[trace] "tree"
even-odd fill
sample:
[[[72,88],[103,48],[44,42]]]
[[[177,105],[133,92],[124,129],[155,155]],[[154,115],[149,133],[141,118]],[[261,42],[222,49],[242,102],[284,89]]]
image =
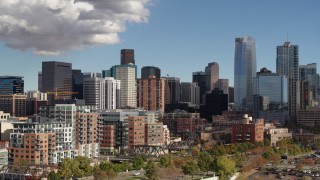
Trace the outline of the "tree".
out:
[[[214,166],[217,173],[223,178],[223,177],[232,176],[237,170],[235,166],[235,162],[231,159],[230,159],[225,156],[220,156],[216,158],[213,165]]]
[[[63,159],[63,160],[60,165],[60,169],[58,173],[59,174],[61,178],[66,179],[68,179],[72,177],[73,173],[72,169],[73,163],[71,159],[67,158]]]
[[[143,157],[139,156],[135,156],[132,163],[133,167],[133,169],[137,169],[135,170],[143,168],[144,164],[145,159],[144,161]]]
[[[280,160],[281,160],[281,158],[279,154],[274,153],[270,155],[272,156],[269,157],[269,160],[273,162],[274,165],[278,165]]]
[[[48,177],[48,180],[60,180],[60,178],[59,173],[58,175],[55,171],[51,171],[48,175],[47,179]]]
[[[193,146],[191,150],[191,151],[193,157],[198,156],[199,156],[200,152],[200,150],[197,146]]]
[[[207,176],[208,175],[208,171],[212,168],[211,167],[213,159],[211,155],[206,152],[201,152],[199,156],[198,163],[199,164],[197,164],[200,170],[204,172],[207,172]]]
[[[163,167],[172,167],[174,165],[173,162],[172,155],[168,154],[163,154],[165,155],[161,155],[160,158],[160,165]]]
[[[189,161],[188,163],[183,166],[182,165],[182,170],[185,175],[191,175],[193,180],[193,176],[198,172],[198,168],[197,164],[193,161]]]
[[[147,178],[148,176],[148,179],[153,180],[158,179],[160,177],[158,173],[159,171],[159,169],[157,165],[151,160],[149,160],[145,168],[145,174]]]

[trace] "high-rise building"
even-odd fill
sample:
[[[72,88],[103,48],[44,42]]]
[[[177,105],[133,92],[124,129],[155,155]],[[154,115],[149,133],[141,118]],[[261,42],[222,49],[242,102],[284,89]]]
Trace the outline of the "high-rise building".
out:
[[[208,76],[205,72],[200,71],[198,72],[194,72],[193,71],[192,82],[196,82],[198,85],[200,89],[200,103],[203,104],[204,104],[204,98],[206,91],[206,84]]]
[[[286,109],[288,105],[288,81],[287,77],[283,75],[279,75],[275,73],[271,73],[271,71],[266,73],[262,73],[261,70],[253,80],[254,92],[253,90],[254,95],[269,97],[269,102],[270,102],[268,110],[269,109],[274,109],[272,110],[281,109]]]
[[[83,94],[86,105],[89,105],[97,107],[99,109],[116,109],[119,107],[120,93],[120,80],[115,80],[114,78],[110,77],[103,78],[99,77],[85,77],[83,81]]]
[[[253,104],[253,79],[256,75],[256,49],[255,38],[247,36],[245,37],[240,37],[235,39],[235,46],[234,69],[234,100],[235,108],[238,109],[248,110],[252,110]]]
[[[202,109],[202,117],[205,117],[210,122],[212,122],[212,115],[221,115],[223,111],[227,111],[228,109],[228,94],[224,94],[223,90],[220,90],[216,88],[215,89],[210,92],[212,93],[207,93],[205,99],[205,104]]]
[[[145,66],[141,68],[141,79],[146,79],[150,77],[151,76],[155,76],[156,78],[160,78],[161,76],[161,72],[160,68],[152,66]]]
[[[318,83],[317,76],[318,78],[317,69],[317,64],[315,63],[310,63],[312,64],[303,65],[299,65],[299,80],[301,81],[305,81],[309,82],[310,89],[312,90],[312,96],[313,100],[317,101],[317,91]]]
[[[143,116],[129,116],[128,119],[128,144],[129,148],[132,148],[136,146],[143,145],[145,144],[145,117]]]
[[[132,49],[122,49],[121,52],[121,65],[135,64],[134,54],[134,50]]]
[[[224,94],[229,94],[229,79],[218,79],[216,87],[217,88],[220,90],[222,90]]]
[[[180,78],[172,77],[165,77],[165,104],[181,103],[180,102]]]
[[[211,92],[215,87],[216,89],[216,84],[219,78],[219,67],[218,63],[214,62],[210,63],[209,63],[207,67],[206,65],[205,72],[207,75],[206,87],[206,91]]]
[[[26,117],[26,95],[20,94],[12,94],[10,95],[0,95],[0,111],[2,111],[6,113],[10,113],[11,116],[20,117]]]
[[[59,92],[59,96],[55,96],[55,99],[71,99],[72,85],[72,64],[70,63],[61,62],[53,61],[49,61],[47,62],[42,62],[42,92]],[[48,99],[52,99],[48,95]]]
[[[300,91],[299,89],[300,95],[300,101],[299,99],[300,105],[299,110],[308,110],[312,105],[312,93],[311,93],[312,91],[308,81],[299,81],[299,85]]]
[[[137,99],[136,82],[137,72],[137,68],[136,66],[132,64],[127,64],[129,65],[116,65],[111,68],[112,73],[111,74],[114,78],[121,81],[120,92],[120,106],[121,108],[128,107],[137,107]]]
[[[40,70],[38,73],[38,91],[42,92],[42,73]]]
[[[147,78],[141,79],[137,79],[137,107],[142,107],[146,110],[156,111],[157,110],[164,112],[165,105],[164,101],[165,95],[165,79],[163,78],[157,78],[154,76],[150,76]]]
[[[276,70],[279,75],[285,75],[288,79],[288,89],[289,87],[288,93],[289,91],[288,100],[288,104],[289,116],[290,116],[295,119],[297,111],[297,109],[299,106],[299,100],[298,93],[299,69],[299,62],[298,49],[298,45],[291,45],[290,42],[285,42],[282,46],[277,46],[276,65]]]
[[[0,76],[0,95],[8,95],[15,94],[24,93],[24,81],[22,76]]]
[[[196,82],[181,82],[181,88],[180,86],[181,94],[181,100],[180,98],[181,103],[188,103],[189,107],[196,107],[198,110],[200,106],[200,89],[198,86]]]
[[[72,94],[72,99],[83,99],[83,72],[82,74],[81,70],[72,70],[72,92],[77,92],[77,94]]]

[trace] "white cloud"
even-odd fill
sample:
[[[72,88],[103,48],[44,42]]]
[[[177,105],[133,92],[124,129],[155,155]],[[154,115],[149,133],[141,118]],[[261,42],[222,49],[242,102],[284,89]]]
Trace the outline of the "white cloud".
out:
[[[21,50],[33,50],[36,54],[47,55],[58,55],[64,51],[79,49],[88,46],[106,44],[115,44],[121,42],[117,33],[124,32],[126,22],[140,23],[144,23],[148,21],[149,13],[147,6],[150,0],[0,0],[0,41],[3,41],[8,47]]]

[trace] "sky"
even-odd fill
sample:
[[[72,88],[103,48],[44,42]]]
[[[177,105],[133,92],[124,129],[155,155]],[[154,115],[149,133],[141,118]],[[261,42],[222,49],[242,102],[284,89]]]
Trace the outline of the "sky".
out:
[[[8,0],[0,2],[0,75],[11,75],[24,76],[25,84],[25,90],[37,90],[37,74],[41,69],[41,61],[59,61],[72,63],[73,69],[80,69],[84,72],[100,72],[120,63],[120,49],[134,49],[136,65],[138,66],[138,77],[140,77],[140,69],[144,66],[156,66],[160,68],[162,76],[170,76],[179,77],[182,82],[192,82],[192,72],[203,71],[209,62],[215,62],[219,63],[220,79],[230,79],[230,86],[233,86],[234,66],[234,41],[236,37],[251,36],[256,39],[257,71],[264,66],[275,72],[276,56],[276,46],[281,45],[287,40],[299,47],[300,64],[317,63],[319,70],[320,48],[319,44],[320,40],[320,0],[303,1],[299,0],[270,0],[266,1],[248,0],[198,0],[102,0]]]

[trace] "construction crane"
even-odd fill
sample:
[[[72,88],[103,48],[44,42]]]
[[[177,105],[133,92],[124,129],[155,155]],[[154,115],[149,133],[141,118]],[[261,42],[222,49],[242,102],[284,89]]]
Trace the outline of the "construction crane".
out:
[[[79,94],[79,92],[64,91],[58,91],[56,88],[56,91],[52,92],[45,92],[49,95],[50,94],[52,94],[54,95],[54,99],[56,100],[59,99],[60,96],[68,95]]]

